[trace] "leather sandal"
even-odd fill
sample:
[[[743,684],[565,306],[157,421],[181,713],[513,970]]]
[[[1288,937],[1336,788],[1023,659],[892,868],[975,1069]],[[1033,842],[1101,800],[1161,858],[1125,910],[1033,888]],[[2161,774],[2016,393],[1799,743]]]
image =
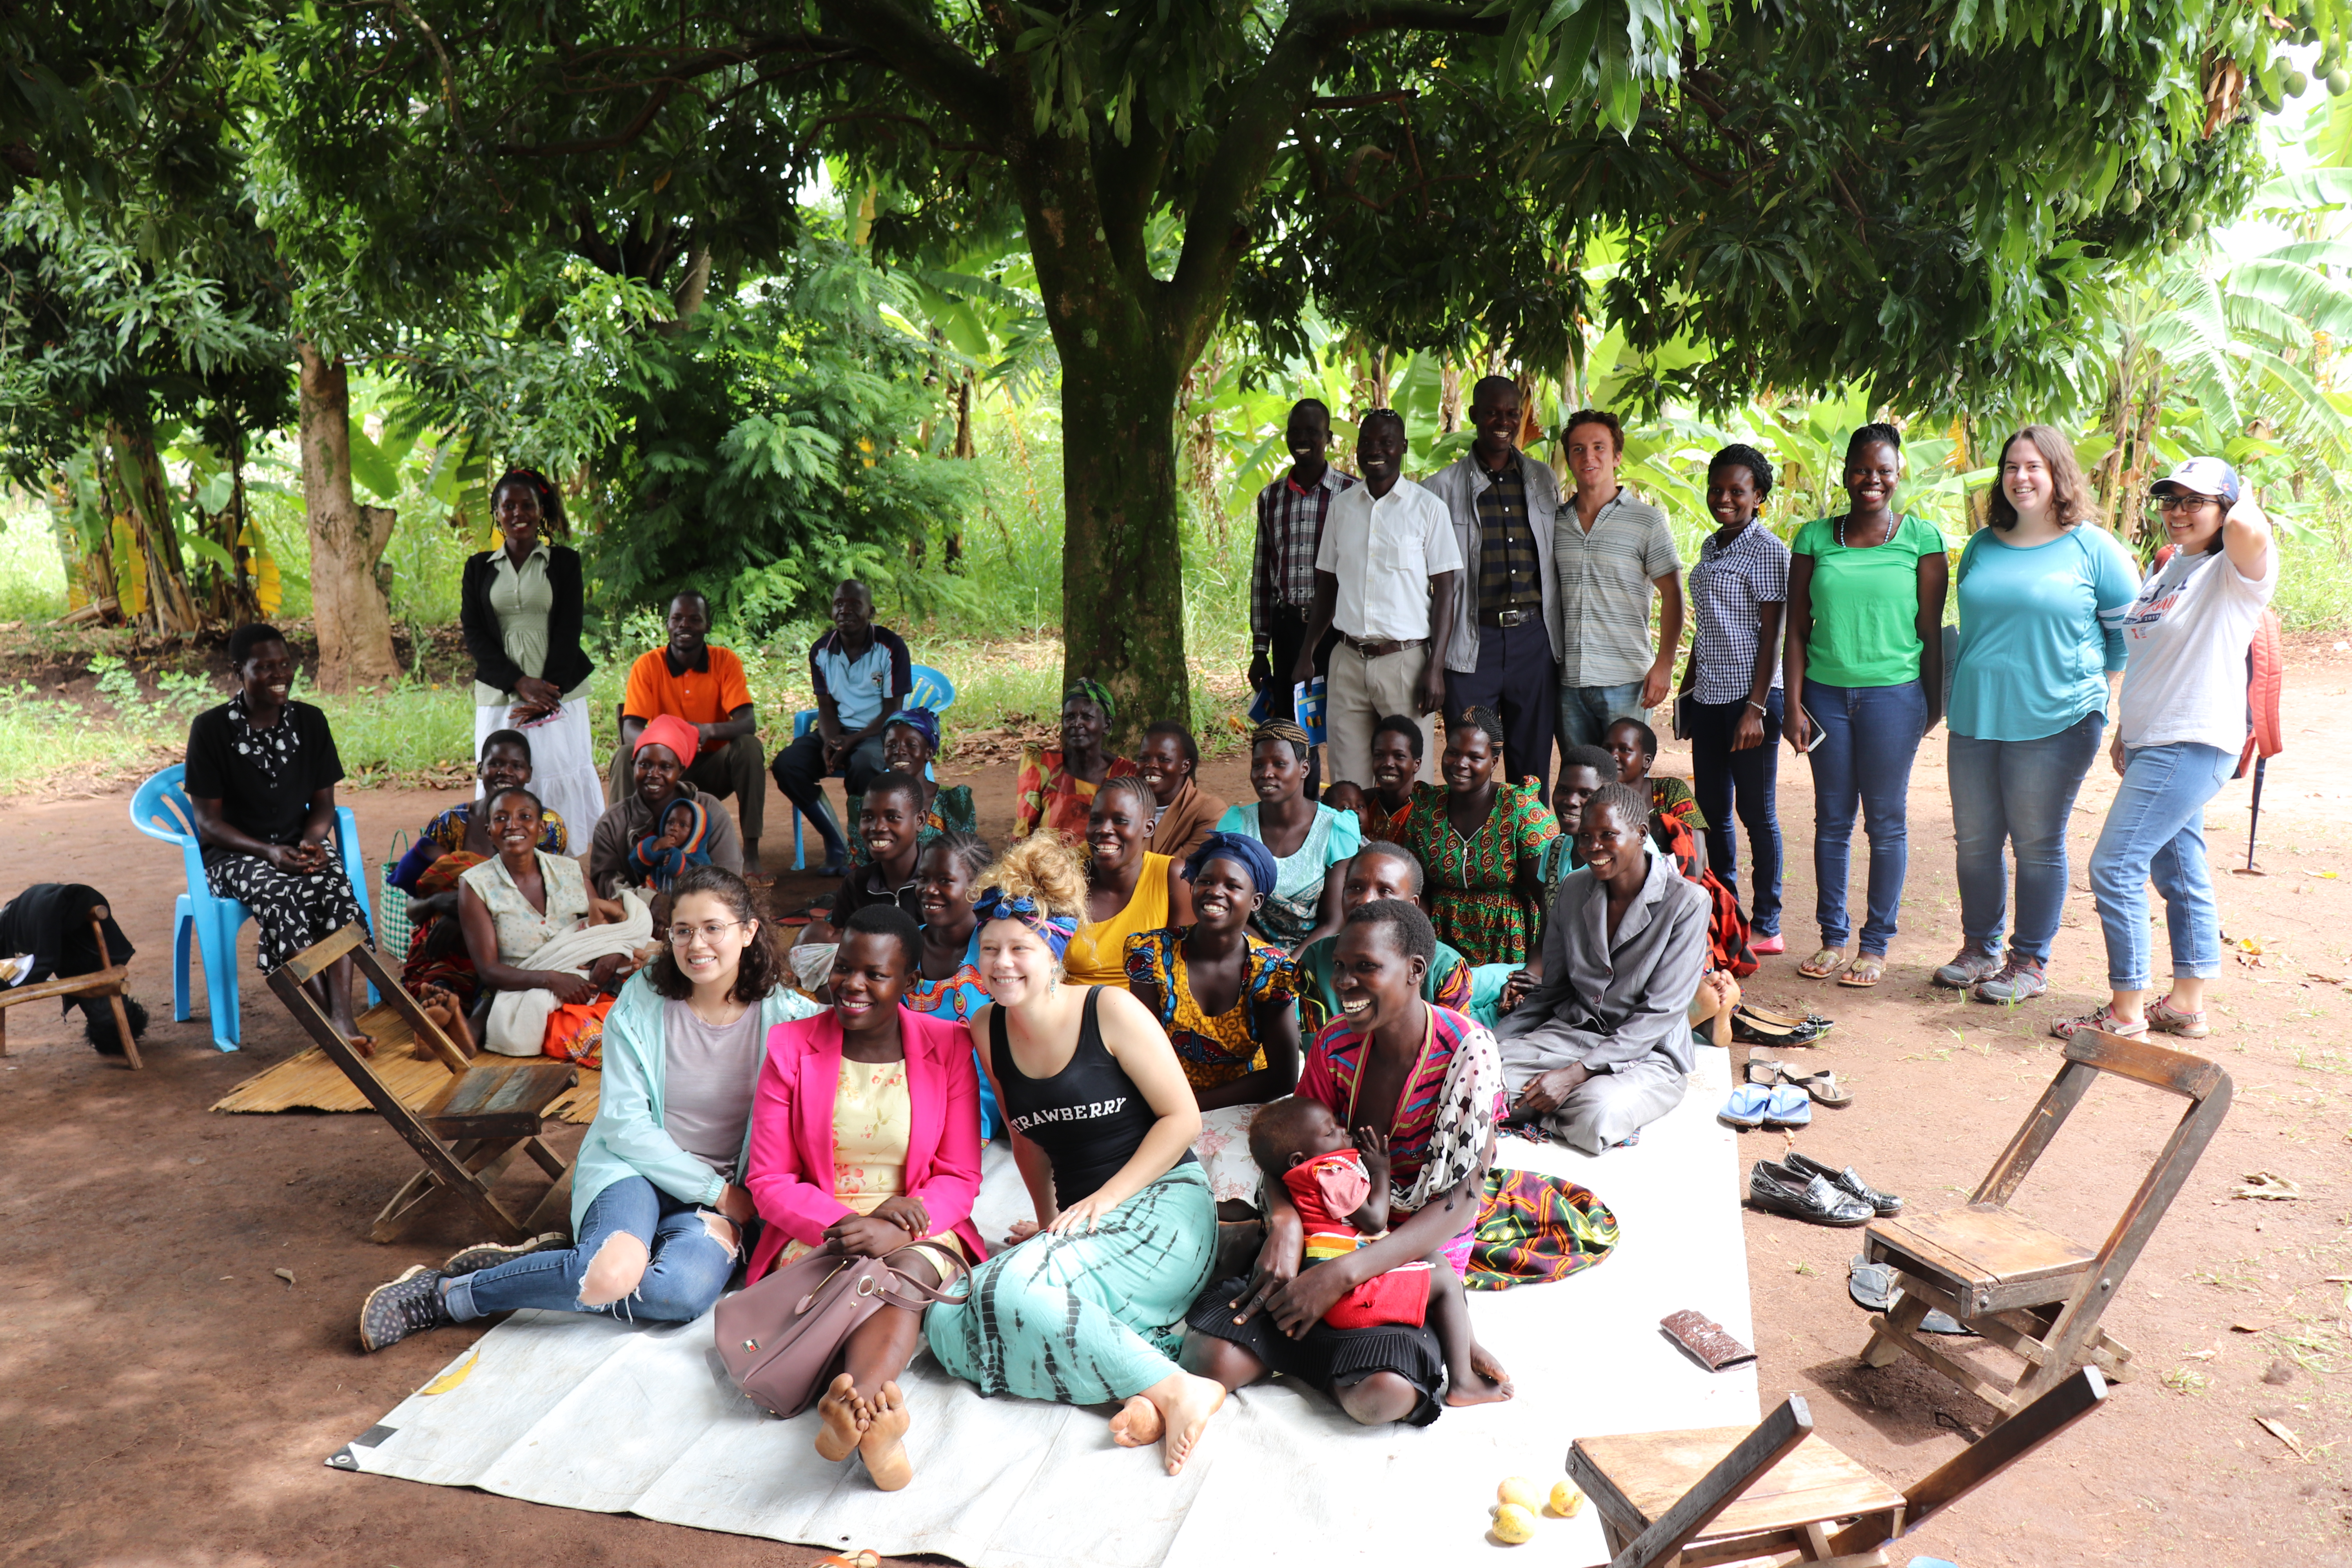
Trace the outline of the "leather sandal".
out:
[[[1783,1069],[1782,1064],[1770,1059],[1751,1058],[1745,1066],[1744,1078],[1747,1084],[1762,1086],[1769,1089],[1780,1081]]]
[[[1885,955],[1863,953],[1858,955],[1837,979],[1837,984],[1851,988],[1871,988],[1880,984],[1885,974]]]
[[[1786,1047],[1808,1046],[1818,1040],[1826,1030],[1810,1024],[1790,1025],[1765,1021],[1735,1010],[1730,1018],[1731,1034],[1734,1040],[1743,1044]]]
[[[1735,1008],[1735,1014],[1744,1013],[1753,1021],[1790,1028],[1810,1026],[1824,1034],[1834,1025],[1832,1019],[1810,1011],[1800,1016],[1743,1000]]]
[[[1781,1067],[1779,1070],[1780,1080],[1804,1089],[1814,1101],[1827,1108],[1841,1109],[1852,1104],[1853,1092],[1843,1084],[1834,1070],[1800,1071]]]
[[[1834,973],[1846,963],[1845,958],[1842,951],[1823,947],[1799,967],[1797,973],[1801,976],[1812,979],[1823,979]]]

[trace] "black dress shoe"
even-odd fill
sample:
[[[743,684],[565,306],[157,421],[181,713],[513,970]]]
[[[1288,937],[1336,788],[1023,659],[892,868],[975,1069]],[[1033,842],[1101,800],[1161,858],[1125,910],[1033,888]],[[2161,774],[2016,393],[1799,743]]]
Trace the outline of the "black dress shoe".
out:
[[[1824,1026],[1811,1022],[1791,1026],[1771,1023],[1754,1018],[1735,1008],[1731,1021],[1733,1037],[1736,1041],[1754,1045],[1797,1047],[1812,1044],[1827,1032]]]
[[[1749,1203],[1763,1211],[1782,1214],[1818,1225],[1846,1227],[1863,1226],[1876,1216],[1870,1205],[1843,1191],[1823,1176],[1807,1174],[1769,1161],[1758,1161],[1751,1171]]]
[[[1790,1151],[1784,1161],[1790,1168],[1800,1173],[1824,1178],[1849,1194],[1871,1205],[1879,1216],[1890,1216],[1900,1212],[1905,1205],[1900,1196],[1877,1191],[1865,1184],[1852,1166],[1838,1171],[1797,1151]]]

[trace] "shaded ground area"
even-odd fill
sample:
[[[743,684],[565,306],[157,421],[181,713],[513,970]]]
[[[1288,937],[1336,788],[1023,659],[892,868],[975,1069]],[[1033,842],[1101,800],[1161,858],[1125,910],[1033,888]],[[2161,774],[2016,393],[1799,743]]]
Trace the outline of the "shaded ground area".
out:
[[[367,1222],[415,1161],[372,1116],[209,1116],[215,1098],[304,1043],[249,972],[244,1051],[215,1053],[204,1016],[169,1023],[170,919],[177,860],[128,828],[127,795],[0,805],[16,879],[87,880],[105,889],[140,952],[134,987],[157,1016],[143,1076],[94,1058],[78,1032],[36,1004],[14,1013],[0,1081],[0,1563],[425,1564],[527,1557],[562,1563],[802,1564],[818,1554],[785,1546],[328,1471],[320,1462],[462,1350],[472,1331],[442,1331],[370,1359],[354,1348],[352,1313],[368,1286],[475,1238],[463,1220],[440,1212],[394,1247],[366,1241]],[[2145,1369],[2097,1417],[1903,1546],[1979,1568],[2089,1561],[2352,1564],[2352,1051],[2340,1021],[2352,1007],[2352,834],[2343,825],[2351,752],[2331,721],[2352,700],[2352,658],[2319,638],[2291,654],[2287,752],[2270,766],[2259,878],[2222,877],[2223,929],[2241,947],[2214,993],[2212,1054],[2237,1079],[2238,1105],[2105,1320]],[[1915,781],[1910,892],[1886,984],[1866,994],[1795,979],[1812,934],[1809,780],[1783,763],[1782,820],[1791,826],[1790,956],[1768,961],[1750,993],[1837,1016],[1837,1033],[1806,1055],[1853,1083],[1854,1107],[1819,1114],[1800,1146],[1906,1194],[1916,1211],[1962,1201],[2059,1065],[2045,1024],[2099,997],[2104,958],[2081,868],[2114,785],[2102,765],[2076,815],[2074,878],[2048,998],[2013,1013],[1964,1003],[1926,983],[1958,942],[1940,736],[1930,740]],[[1988,1408],[1919,1370],[1862,1370],[1863,1316],[1843,1288],[1858,1236],[1750,1214],[1746,1220],[1764,1390],[1805,1392],[1823,1434],[1899,1487],[1947,1459],[1990,1421]],[[2021,1205],[2075,1238],[2095,1243],[2160,1147],[2178,1103],[2131,1087],[2101,1086],[2036,1172]],[[457,796],[379,790],[350,797],[374,853]],[[2242,866],[2247,785],[2235,784],[2210,813],[2218,862]],[[992,836],[1009,826],[1010,767],[969,773]],[[2230,1196],[2247,1173],[2268,1171],[2299,1184],[2300,1201],[2260,1204]],[[788,857],[789,807],[772,795],[768,851]],[[778,907],[799,908],[827,885],[785,876]],[[1242,763],[1213,762],[1207,782],[1240,798]],[[1558,1288],[1561,1334],[1576,1335],[1574,1284]],[[1751,1133],[1743,1155],[1776,1153],[1780,1135]],[[1561,1409],[1558,1451],[1578,1432],[1576,1410]],[[1526,1456],[1528,1474],[1559,1465],[1551,1451]],[[1402,1506],[1466,1506],[1452,1498],[1400,1500]],[[2255,1419],[2293,1432],[2299,1454]]]

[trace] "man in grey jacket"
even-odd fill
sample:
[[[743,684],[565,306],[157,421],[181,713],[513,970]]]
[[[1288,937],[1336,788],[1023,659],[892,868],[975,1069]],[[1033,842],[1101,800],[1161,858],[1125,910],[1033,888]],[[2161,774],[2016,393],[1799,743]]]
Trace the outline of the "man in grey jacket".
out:
[[[1612,783],[1585,801],[1576,842],[1585,864],[1565,877],[1547,921],[1535,985],[1498,1023],[1511,1121],[1537,1121],[1573,1148],[1591,1154],[1619,1145],[1680,1102],[1694,1059],[1688,1012],[1707,959],[1708,896],[1649,844],[1646,798],[1630,786]]]
[[[1523,401],[1516,383],[1505,376],[1487,376],[1473,388],[1470,416],[1478,434],[1469,453],[1422,483],[1446,505],[1465,564],[1444,671],[1445,708],[1449,726],[1471,705],[1494,709],[1504,721],[1506,776],[1513,782],[1530,777],[1547,786],[1559,704],[1559,658],[1551,630],[1559,614],[1552,545],[1560,492],[1551,467],[1517,450]]]

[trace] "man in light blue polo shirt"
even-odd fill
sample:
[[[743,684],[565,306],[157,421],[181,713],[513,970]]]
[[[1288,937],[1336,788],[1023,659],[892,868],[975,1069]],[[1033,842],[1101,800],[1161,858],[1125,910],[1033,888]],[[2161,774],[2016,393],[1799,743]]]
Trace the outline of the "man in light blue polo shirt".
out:
[[[844,773],[848,795],[862,795],[870,780],[886,770],[881,736],[887,716],[901,708],[913,689],[909,651],[898,635],[873,625],[874,605],[866,586],[853,579],[838,585],[832,600],[833,630],[812,645],[808,660],[819,713],[816,727],[782,750],[770,767],[780,789],[815,826],[824,844],[824,875],[841,876],[846,872],[850,850],[824,798],[822,780],[837,772]]]

